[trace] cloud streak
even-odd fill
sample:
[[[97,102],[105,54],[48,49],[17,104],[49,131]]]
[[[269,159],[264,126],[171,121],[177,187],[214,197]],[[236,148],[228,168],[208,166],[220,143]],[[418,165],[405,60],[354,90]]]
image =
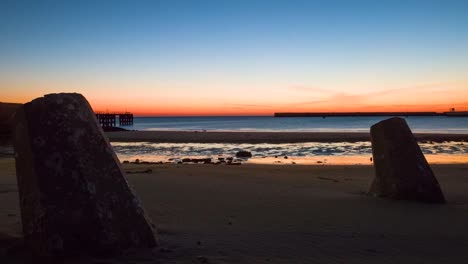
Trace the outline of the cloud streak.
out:
[[[374,102],[382,102],[382,106],[386,105],[385,100],[390,103],[394,100],[409,101],[407,100],[414,101],[414,104],[404,104],[407,105],[426,105],[427,103],[422,101],[418,101],[418,99],[426,99],[426,97],[433,97],[435,93],[445,97],[455,94],[454,95],[461,93],[461,89],[451,88],[444,88],[447,87],[453,87],[453,85],[446,83],[433,83],[429,84],[425,84],[400,88],[381,90],[357,94],[342,92],[335,92],[327,95],[320,99],[290,103],[287,105],[294,106],[305,106],[310,105],[314,106],[321,105],[338,106],[342,105],[346,106],[361,105],[365,106]],[[331,92],[331,90],[311,87],[304,90],[308,91],[324,91]],[[302,92],[302,88],[297,90]],[[418,97],[414,97],[412,96],[420,96]]]

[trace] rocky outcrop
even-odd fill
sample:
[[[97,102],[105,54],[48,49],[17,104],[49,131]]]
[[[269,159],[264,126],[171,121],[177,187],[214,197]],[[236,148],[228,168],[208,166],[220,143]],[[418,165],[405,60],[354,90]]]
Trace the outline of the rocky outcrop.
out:
[[[128,185],[117,158],[97,121],[93,112],[86,99],[81,94],[51,94],[36,99],[19,108],[15,116],[14,142],[23,231],[26,244],[37,256],[63,256],[117,252],[131,248],[151,248],[157,246],[151,223],[147,217],[139,201]]]
[[[369,193],[377,196],[395,199],[413,200],[430,203],[445,203],[445,199],[438,182],[434,175],[405,120],[401,118],[394,117],[380,122],[371,127],[371,137],[374,167],[376,175],[370,189]]]

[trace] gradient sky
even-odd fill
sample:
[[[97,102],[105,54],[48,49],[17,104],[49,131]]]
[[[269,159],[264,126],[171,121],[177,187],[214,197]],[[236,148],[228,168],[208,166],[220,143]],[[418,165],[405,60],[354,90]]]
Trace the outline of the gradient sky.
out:
[[[169,0],[165,1],[42,1],[0,0],[0,102],[26,102],[47,93],[58,92],[78,92],[85,95],[97,111],[129,111],[145,115],[224,115],[271,114],[276,111],[445,111],[450,107],[457,107],[462,111],[468,103],[468,1],[414,1],[408,0],[374,1],[241,1],[194,1]]]

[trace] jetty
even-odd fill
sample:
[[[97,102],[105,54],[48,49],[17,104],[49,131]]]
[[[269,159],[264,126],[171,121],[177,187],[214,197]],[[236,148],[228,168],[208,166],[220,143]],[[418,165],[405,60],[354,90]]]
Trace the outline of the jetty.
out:
[[[435,112],[282,112],[274,113],[274,117],[323,117],[321,118],[330,117],[365,117],[388,116],[406,116],[404,117],[413,116],[436,116],[459,117],[468,117],[468,111],[450,111],[448,112],[441,112],[443,113]]]
[[[103,113],[97,112],[95,114],[99,124],[103,127],[105,128],[112,127],[116,127],[117,121],[118,118],[119,126],[126,126],[133,125],[133,114],[129,112],[121,113]]]

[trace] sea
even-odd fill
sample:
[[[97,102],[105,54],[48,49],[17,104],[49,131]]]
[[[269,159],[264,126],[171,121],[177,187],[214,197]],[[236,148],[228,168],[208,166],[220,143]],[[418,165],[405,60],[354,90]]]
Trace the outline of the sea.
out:
[[[253,158],[241,161],[245,163],[288,164],[308,164],[312,163],[325,164],[368,164],[372,153],[371,142],[312,142],[280,144],[263,143],[259,144],[207,143],[185,143],[115,142],[111,143],[120,160],[133,161],[137,159],[140,161],[178,163],[185,158],[211,158],[215,161],[221,159],[235,156],[236,152],[243,150],[249,151],[253,154]],[[134,126],[126,126],[125,129],[134,130],[196,131],[267,132],[368,132],[372,125],[389,117],[296,117],[278,118],[267,116],[215,116],[211,117],[134,117]],[[451,117],[441,116],[413,117],[404,117],[413,132],[432,133],[468,134],[468,117]],[[427,159],[433,163],[468,163],[468,142],[421,142],[420,146]]]
[[[389,117],[291,117],[281,118],[269,116],[213,116],[211,117],[134,117],[134,126],[126,126],[125,129],[136,130],[159,130],[182,131],[239,131],[262,132],[269,131],[278,132],[282,131],[297,132],[368,132],[372,125]],[[444,133],[451,133],[468,134],[468,117],[425,116],[411,117],[404,117],[413,132]]]

